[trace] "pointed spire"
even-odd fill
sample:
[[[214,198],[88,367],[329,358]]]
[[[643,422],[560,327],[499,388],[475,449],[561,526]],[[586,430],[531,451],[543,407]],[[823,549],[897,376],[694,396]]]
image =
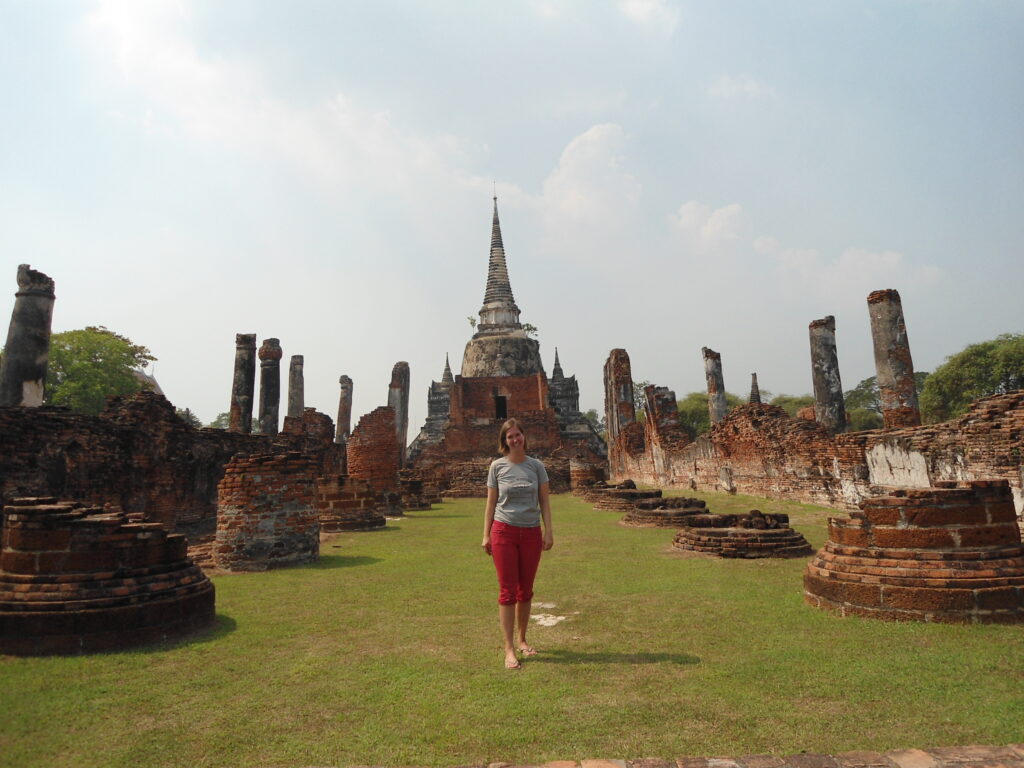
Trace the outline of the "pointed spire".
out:
[[[453,375],[450,367],[448,355],[446,352],[446,361],[441,383],[445,385],[449,385],[453,384]]]
[[[750,403],[762,403],[756,373],[751,373],[751,389],[748,401]]]
[[[514,299],[509,281],[497,207],[495,196],[494,198],[490,258],[489,262],[487,282],[484,300],[484,304],[495,302],[510,303],[514,304]]]
[[[490,255],[484,301],[480,313],[480,321],[477,331],[512,330],[521,328],[519,321],[519,310],[515,303],[509,280],[495,196],[494,201]]]
[[[564,374],[560,364],[557,347],[556,346],[555,351],[554,363],[552,371],[552,380],[559,380],[564,378]]]

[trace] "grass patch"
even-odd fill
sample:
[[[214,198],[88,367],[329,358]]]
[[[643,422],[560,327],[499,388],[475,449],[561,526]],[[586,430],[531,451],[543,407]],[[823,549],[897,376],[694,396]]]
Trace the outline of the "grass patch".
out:
[[[568,495],[553,501],[556,547],[542,562],[535,601],[555,604],[541,611],[567,617],[561,624],[531,629],[531,640],[543,652],[515,673],[502,669],[493,566],[479,549],[482,499],[451,502],[389,524],[385,531],[338,535],[323,543],[319,564],[264,573],[217,576],[216,627],[186,641],[133,651],[81,657],[30,659],[0,657],[0,766],[444,765],[588,758],[878,750],[952,744],[1024,742],[1024,627],[899,624],[838,618],[802,604],[802,560],[731,561],[674,555],[669,548],[674,530],[622,527],[617,513],[598,511]],[[707,499],[710,510],[784,512],[816,548],[824,542],[828,509],[756,498],[686,492]]]

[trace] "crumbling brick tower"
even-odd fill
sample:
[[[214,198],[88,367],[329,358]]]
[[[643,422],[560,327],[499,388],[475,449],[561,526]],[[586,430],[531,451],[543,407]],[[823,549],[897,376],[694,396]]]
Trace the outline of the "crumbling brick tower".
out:
[[[449,495],[483,495],[487,465],[495,457],[498,428],[507,418],[516,417],[524,422],[529,452],[545,460],[554,490],[569,490],[569,458],[582,458],[602,462],[606,452],[603,442],[578,409],[578,391],[574,377],[565,377],[558,363],[553,381],[548,380],[541,361],[538,343],[524,331],[510,283],[495,197],[486,288],[474,334],[466,345],[460,374],[450,381],[447,363],[445,377],[430,386],[428,420],[409,452],[409,465],[430,482],[436,482]]]

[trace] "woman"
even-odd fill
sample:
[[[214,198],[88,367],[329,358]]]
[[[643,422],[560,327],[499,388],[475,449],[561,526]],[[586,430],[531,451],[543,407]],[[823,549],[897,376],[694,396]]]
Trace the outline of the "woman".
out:
[[[553,548],[548,476],[542,462],[526,455],[526,438],[516,419],[511,418],[502,425],[499,436],[499,449],[503,456],[491,463],[487,481],[488,489],[482,547],[494,560],[499,582],[499,618],[504,641],[505,669],[518,669],[522,666],[516,651],[526,657],[538,653],[527,643],[526,635],[530,614],[534,580],[542,552]]]

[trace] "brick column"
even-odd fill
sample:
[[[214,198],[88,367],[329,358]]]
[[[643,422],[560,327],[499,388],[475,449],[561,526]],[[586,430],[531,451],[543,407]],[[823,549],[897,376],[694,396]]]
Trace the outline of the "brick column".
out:
[[[256,334],[236,334],[236,348],[231,398],[229,412],[229,431],[249,434],[251,430],[254,400],[255,382]]]
[[[398,465],[400,469],[405,466],[407,448],[409,391],[410,387],[410,371],[408,362],[400,361],[394,365],[388,392],[388,405],[395,411],[395,430],[398,447]]]
[[[344,444],[349,436],[351,429],[351,418],[353,387],[353,383],[350,377],[345,374],[339,377],[340,393],[335,442],[339,444]]]
[[[867,298],[876,368],[877,383],[879,388],[884,427],[891,428],[920,425],[921,421],[912,361],[900,296],[894,288],[872,292]]]
[[[55,301],[54,280],[22,263],[18,268],[17,276],[18,288],[0,371],[0,406],[39,407],[43,402],[44,388],[48,364],[49,345],[53,307]]]
[[[303,355],[293,355],[290,359],[289,376],[288,405],[287,416],[301,418],[304,410],[304,377],[303,373],[304,359]]]
[[[630,359],[625,349],[612,349],[604,367],[605,403],[608,444],[612,446],[616,437],[623,429],[636,420]]]
[[[261,363],[260,384],[259,417],[260,433],[272,436],[278,434],[279,420],[280,380],[280,361],[283,355],[278,338],[269,338],[264,341],[258,352]]]
[[[721,361],[721,355],[707,347],[702,347],[702,354],[704,361],[705,371],[708,390],[708,406],[711,425],[716,424],[726,417],[727,407]]]
[[[815,420],[833,433],[843,433],[846,428],[846,413],[838,362],[835,335],[835,320],[832,315],[809,323],[809,333],[814,397]]]

